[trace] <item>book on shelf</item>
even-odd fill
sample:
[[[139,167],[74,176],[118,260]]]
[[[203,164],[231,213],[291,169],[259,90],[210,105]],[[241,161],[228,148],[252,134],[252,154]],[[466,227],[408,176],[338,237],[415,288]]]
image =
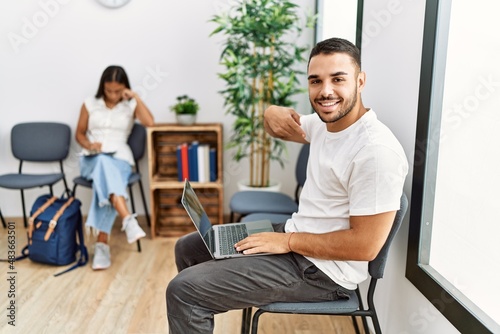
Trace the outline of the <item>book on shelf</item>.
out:
[[[209,166],[208,153],[209,148],[208,144],[199,144],[198,147],[198,172],[199,182],[208,182],[209,180],[209,174],[208,170]]]
[[[188,147],[187,143],[183,143],[182,145],[181,143],[181,153],[182,173],[182,180],[189,179],[189,174],[188,155]]]
[[[182,181],[186,179],[196,182],[213,182],[217,180],[217,153],[215,148],[211,148],[209,144],[205,143],[200,143],[194,140],[191,144],[183,143],[177,146],[177,159],[178,181]]]
[[[199,181],[198,174],[198,141],[193,141],[188,147],[188,158],[189,180],[194,182],[198,182]]]
[[[181,145],[178,145],[176,148],[177,166],[178,181],[180,182],[183,181],[182,178],[182,166],[181,149]]]
[[[209,153],[209,178],[211,182],[215,182],[217,179],[217,156],[216,149],[214,148],[210,148]]]

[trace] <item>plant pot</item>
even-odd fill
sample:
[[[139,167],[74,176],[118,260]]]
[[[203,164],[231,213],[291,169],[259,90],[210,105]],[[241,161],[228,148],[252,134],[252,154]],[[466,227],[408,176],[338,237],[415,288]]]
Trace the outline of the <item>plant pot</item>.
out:
[[[196,119],[196,115],[190,114],[176,114],[176,118],[177,122],[178,123],[182,125],[191,125],[195,123]]]
[[[238,190],[241,191],[264,191],[279,192],[281,188],[281,184],[280,182],[271,180],[270,182],[270,186],[268,187],[252,187],[248,185],[249,181],[247,180],[241,180],[243,181],[238,181]]]

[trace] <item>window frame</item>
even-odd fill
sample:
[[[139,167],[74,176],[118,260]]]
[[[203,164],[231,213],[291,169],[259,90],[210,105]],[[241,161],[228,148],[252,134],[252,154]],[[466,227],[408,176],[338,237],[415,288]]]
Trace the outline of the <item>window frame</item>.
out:
[[[432,225],[427,220],[428,212],[432,212],[434,207],[434,196],[426,196],[426,185],[436,180],[436,173],[439,150],[439,141],[434,139],[439,137],[439,131],[441,123],[441,110],[443,98],[446,57],[446,52],[451,14],[451,0],[427,0],[426,3],[421,66],[417,121],[411,201],[410,220],[406,267],[405,275],[409,280],[460,332],[477,334],[486,333],[492,333],[493,329],[498,330],[498,325],[433,268],[429,265],[430,249],[430,240],[432,233]]]
[[[362,37],[363,12],[364,6],[364,0],[357,0],[356,21],[355,26],[356,24],[356,34],[354,43],[361,53]],[[319,20],[319,16],[324,14],[319,12],[322,7],[323,9],[323,2],[329,0],[315,0],[316,15],[318,16],[315,26],[314,37],[314,41],[316,45],[319,41],[318,37],[319,33],[318,23],[323,20]],[[348,22],[345,23],[349,24]]]

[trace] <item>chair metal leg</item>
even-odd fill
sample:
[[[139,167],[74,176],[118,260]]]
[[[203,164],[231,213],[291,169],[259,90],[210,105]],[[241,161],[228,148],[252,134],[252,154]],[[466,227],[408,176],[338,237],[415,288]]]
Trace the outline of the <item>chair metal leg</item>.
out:
[[[68,198],[71,196],[70,190],[67,183],[66,177],[64,172],[63,163],[64,162],[60,161],[60,167],[61,171],[63,174],[63,181],[65,189],[66,194]]]
[[[242,319],[241,334],[247,334],[249,333],[251,320],[252,308],[250,307],[251,308],[246,308],[242,310]]]
[[[139,180],[139,184],[142,200],[145,213],[147,221],[147,223],[150,228],[151,225],[150,218],[149,214],[145,197],[145,195],[142,182],[143,181]]]
[[[367,296],[367,301],[368,305],[371,315],[372,322],[374,326],[375,333],[377,334],[381,334],[381,330],[375,306],[373,299],[376,286],[377,280],[371,280],[369,286]]]
[[[254,314],[252,318],[251,325],[251,334],[257,334],[258,330],[258,324],[259,318],[261,314],[265,313],[265,311],[258,309]]]
[[[355,291],[359,302],[359,308],[360,310],[364,310],[364,307],[359,288],[359,286],[358,286]],[[367,316],[363,316],[362,319],[363,326],[364,330],[364,333],[370,333],[366,317]]]
[[[24,191],[25,190],[21,189],[21,195],[22,205],[23,215],[24,227],[27,228],[28,226],[28,220],[26,214],[25,202]]]
[[[363,316],[362,319],[363,326],[364,330],[364,332],[368,334],[369,333],[370,333],[367,321],[367,317],[365,316]]]
[[[134,201],[132,188],[130,184],[128,187],[131,203],[132,208],[132,212],[135,213],[135,205]]]
[[[382,330],[380,328],[380,324],[378,320],[377,312],[374,311],[376,310],[373,310],[371,318],[372,318],[373,328],[375,330],[375,334],[382,334]],[[368,331],[367,333],[369,333]]]
[[[234,213],[232,210],[230,213],[230,219],[229,223],[233,223],[234,221]]]
[[[372,317],[372,323],[373,321],[374,329],[376,334],[380,334],[382,333],[381,330],[377,315],[376,312]]]
[[[135,205],[133,196],[132,189],[131,185],[128,186],[131,201],[132,211],[134,214],[135,212]],[[138,252],[140,252],[142,251],[141,247],[140,240],[137,240],[137,248]]]
[[[5,220],[2,214],[1,208],[0,210],[0,218],[2,222],[4,228],[7,228],[7,225]]]
[[[359,327],[358,325],[356,316],[351,316],[353,322],[353,326],[356,334],[360,334]],[[365,332],[365,334],[369,334],[367,333]]]

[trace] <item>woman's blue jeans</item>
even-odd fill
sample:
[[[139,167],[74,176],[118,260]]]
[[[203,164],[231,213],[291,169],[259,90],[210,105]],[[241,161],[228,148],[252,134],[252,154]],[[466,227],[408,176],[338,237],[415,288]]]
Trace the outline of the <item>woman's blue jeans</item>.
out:
[[[116,159],[111,156],[103,154],[99,154],[91,157],[81,157],[80,164],[80,169],[82,177],[93,181],[92,192],[92,198],[86,222],[86,226],[90,226],[100,231],[110,234],[117,212],[109,201],[109,198],[111,194],[128,198],[127,189],[128,180],[131,173],[131,167],[129,163],[123,160]]]

